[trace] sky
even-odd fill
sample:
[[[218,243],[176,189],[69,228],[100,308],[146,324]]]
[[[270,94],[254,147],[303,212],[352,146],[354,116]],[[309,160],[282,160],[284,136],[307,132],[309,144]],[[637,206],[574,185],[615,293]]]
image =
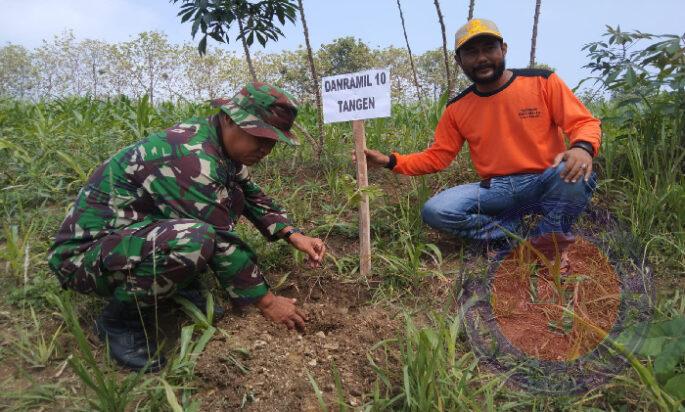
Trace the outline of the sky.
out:
[[[11,43],[31,48],[40,46],[43,39],[50,39],[68,29],[72,30],[77,39],[96,39],[111,42],[127,41],[142,31],[163,31],[173,43],[192,42],[189,24],[181,25],[177,16],[178,6],[164,0],[0,0],[0,45]],[[553,67],[572,88],[590,73],[582,68],[589,60],[581,47],[590,42],[600,40],[608,25],[657,34],[684,34],[685,0],[543,0],[538,32],[536,61]],[[352,36],[359,38],[372,47],[405,46],[396,0],[303,0],[312,46],[316,48],[339,37]],[[507,67],[524,67],[528,65],[535,0],[476,0],[474,16],[495,20],[509,46]],[[442,46],[441,33],[433,0],[401,0],[412,52],[418,54]],[[442,0],[440,4],[445,21],[449,48],[453,48],[455,31],[466,22],[469,0]],[[284,27],[285,38],[262,49],[258,44],[253,49],[268,52],[296,49],[305,42],[299,22]],[[219,46],[243,54],[240,45],[233,43]]]

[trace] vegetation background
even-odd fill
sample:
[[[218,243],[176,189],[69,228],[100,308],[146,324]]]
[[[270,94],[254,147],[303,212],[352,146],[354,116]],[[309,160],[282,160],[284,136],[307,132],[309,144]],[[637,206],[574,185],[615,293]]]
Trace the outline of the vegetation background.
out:
[[[367,145],[384,151],[414,152],[426,148],[449,96],[467,85],[445,47],[413,56],[408,37],[404,47],[374,48],[353,37],[339,38],[317,50],[300,49],[271,54],[251,53],[251,60],[209,45],[204,56],[198,55],[195,45],[171,45],[163,33],[146,32],[127,42],[111,44],[93,40],[78,40],[68,31],[33,50],[11,44],[0,47],[0,210],[4,218],[0,237],[1,285],[0,380],[6,388],[0,396],[0,407],[15,410],[39,409],[158,410],[202,409],[194,366],[211,338],[225,333],[211,325],[211,317],[188,308],[192,321],[183,327],[168,368],[157,376],[118,373],[88,341],[88,317],[102,302],[60,290],[45,261],[47,248],[73,198],[94,168],[118,149],[188,117],[210,113],[206,100],[217,95],[230,95],[252,78],[279,84],[296,94],[303,104],[296,130],[305,144],[295,150],[280,147],[254,170],[259,182],[291,211],[293,218],[311,232],[335,242],[354,242],[357,231],[356,202],[359,197],[350,160],[351,130],[348,124],[321,125],[317,105],[317,88],[311,79],[374,67],[390,67],[392,75],[393,117],[367,121]],[[432,176],[401,180],[380,173],[371,175],[374,262],[373,279],[359,279],[356,249],[336,250],[328,261],[323,275],[340,281],[361,283],[373,292],[368,305],[394,305],[406,312],[404,333],[382,344],[398,354],[399,365],[374,365],[377,383],[362,396],[364,409],[449,410],[460,409],[679,410],[685,397],[685,216],[685,36],[674,34],[654,35],[608,27],[604,37],[586,46],[588,67],[595,74],[580,97],[602,121],[604,135],[601,153],[596,160],[600,181],[587,224],[600,215],[627,232],[625,248],[650,265],[658,289],[654,318],[638,354],[625,354],[633,367],[608,384],[576,397],[548,397],[517,391],[479,367],[452,307],[425,303],[432,298],[423,286],[435,279],[454,279],[465,259],[464,245],[445,249],[441,238],[421,225],[418,206],[440,188],[477,179],[464,152],[447,171]],[[266,270],[285,275],[290,251],[278,244],[266,244],[255,231],[245,229],[243,234],[258,250]],[[320,400],[320,408],[348,409],[351,405],[340,383],[333,400],[322,395],[314,378],[310,392]],[[529,64],[536,65],[534,45]]]

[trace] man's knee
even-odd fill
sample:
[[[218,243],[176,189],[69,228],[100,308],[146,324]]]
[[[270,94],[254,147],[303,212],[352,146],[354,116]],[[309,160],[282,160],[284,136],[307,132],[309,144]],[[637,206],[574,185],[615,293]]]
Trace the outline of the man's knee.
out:
[[[435,197],[428,200],[423,206],[421,210],[421,217],[425,224],[437,229],[443,229],[448,225],[452,226],[465,220],[466,216],[458,209],[446,208],[445,202],[438,202]]]
[[[596,186],[596,175],[594,171],[586,183],[585,179],[583,174],[574,182],[566,182],[565,178],[561,176],[566,167],[566,162],[560,162],[560,164],[555,167],[548,169],[551,175],[548,181],[551,187],[548,191],[553,196],[562,198],[582,200],[590,197]]]
[[[207,268],[208,263],[211,259],[214,252],[216,239],[216,232],[213,226],[204,222],[194,221],[174,223],[172,230],[176,237],[167,241],[167,245],[169,252],[168,257],[182,265],[186,266],[188,270],[197,273],[204,272]]]
[[[441,208],[432,200],[434,199],[429,199],[423,206],[421,210],[421,216],[424,223],[430,226],[435,228],[440,226],[441,220],[440,213],[441,215]]]
[[[250,268],[256,264],[256,257],[254,251],[241,242],[232,240],[217,239],[215,251],[212,262],[214,270],[227,273],[231,276],[241,271],[246,268]]]

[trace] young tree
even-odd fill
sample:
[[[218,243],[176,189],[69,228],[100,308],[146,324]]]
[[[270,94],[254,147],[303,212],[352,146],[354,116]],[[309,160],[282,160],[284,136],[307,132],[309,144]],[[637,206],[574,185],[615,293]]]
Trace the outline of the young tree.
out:
[[[104,84],[104,75],[111,69],[112,53],[112,46],[102,41],[86,39],[79,44],[79,53],[83,61],[83,76],[87,80],[86,87],[87,92],[94,98],[98,98],[98,96],[106,93],[106,85]]]
[[[314,58],[310,42],[308,29],[302,0],[298,0],[299,9],[302,23],[307,53],[307,58],[309,65],[309,69],[311,74],[312,92],[315,96],[318,113],[317,120],[319,131],[317,153],[317,157],[320,157],[324,144],[324,128],[323,123],[321,94],[316,67],[314,62]]]
[[[230,54],[220,49],[216,49],[210,50],[202,56],[197,53],[197,48],[189,44],[184,44],[179,50],[179,58],[182,63],[181,76],[176,92],[180,94],[188,94],[194,101],[207,100],[222,95],[226,95],[235,90],[238,85],[228,85],[225,73],[228,70],[237,70],[240,65],[237,58],[231,52]]]
[[[154,104],[157,88],[160,83],[169,79],[169,70],[174,67],[174,57],[176,53],[174,49],[169,43],[167,37],[163,33],[153,31],[140,33],[137,38],[123,44],[122,49],[125,60],[124,65],[128,69],[130,77],[135,83],[131,85],[134,96],[139,97],[143,94],[148,94],[151,104]]]
[[[535,9],[533,27],[532,31],[531,46],[529,67],[535,67],[536,44],[538,29],[539,15],[540,17],[541,0],[536,0],[536,4]]]
[[[443,53],[441,49],[436,49],[427,51],[417,57],[417,68],[421,84],[423,89],[428,91],[432,91],[432,95],[434,100],[440,97],[446,90],[447,80],[445,76],[444,61]],[[451,59],[451,68],[455,75],[455,90],[460,90],[469,85],[469,82],[461,72],[456,69],[456,63],[454,59]]]
[[[414,83],[416,88],[416,92],[418,101],[422,101],[422,94],[418,79],[415,65],[406,30],[405,22],[401,6],[400,0],[397,0],[397,4],[401,20],[402,27],[404,35],[406,45],[409,57],[409,60],[413,76]]]
[[[191,34],[194,39],[199,29],[203,35],[198,44],[199,54],[205,54],[208,36],[219,42],[229,43],[231,38],[229,33],[234,22],[237,21],[239,33],[236,38],[241,40],[250,72],[255,81],[257,77],[249,50],[255,39],[264,47],[269,40],[277,41],[283,34],[280,28],[274,24],[274,18],[279,20],[281,27],[288,20],[294,23],[297,7],[293,0],[263,0],[259,1],[237,0],[170,0],[175,4],[180,2],[180,10],[178,14],[182,23],[192,20]]]
[[[439,0],[434,0],[435,5],[441,29],[443,45],[443,52],[445,68],[447,83],[447,89],[450,96],[452,96],[454,91],[452,77],[451,78],[449,59],[447,48],[446,31],[443,16],[440,7]]]
[[[374,67],[375,63],[374,55],[370,48],[361,40],[350,36],[336,39],[330,43],[322,45],[318,53],[319,60],[322,68],[322,72],[323,76],[329,76],[365,70]]]
[[[32,90],[38,81],[29,51],[21,45],[8,44],[0,49],[0,96],[5,97],[11,97],[20,99],[29,98],[29,94]]]
[[[416,101],[416,88],[412,70],[409,61],[409,56],[406,48],[399,48],[391,46],[384,49],[374,51],[375,58],[378,67],[384,67],[389,69],[392,74],[391,79],[391,95],[393,100],[400,102]],[[424,100],[424,95],[419,98]]]
[[[65,31],[59,35],[55,35],[51,42],[43,40],[42,46],[33,52],[33,62],[39,77],[37,88],[38,93],[36,97],[41,98],[47,98],[60,97],[74,94],[80,95],[84,88],[84,80],[82,74],[81,58],[73,32]]]

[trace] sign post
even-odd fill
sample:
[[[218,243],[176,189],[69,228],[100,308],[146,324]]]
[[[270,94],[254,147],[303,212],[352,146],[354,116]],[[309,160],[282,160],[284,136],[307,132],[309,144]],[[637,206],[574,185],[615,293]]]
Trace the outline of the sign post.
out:
[[[371,266],[370,220],[369,200],[367,194],[362,192],[360,204],[359,225],[360,255],[360,273],[363,277],[369,274]],[[357,181],[358,187],[361,191],[368,186],[368,181],[366,157],[363,150],[366,148],[365,139],[364,120],[354,120],[352,124],[355,146],[355,151],[357,162]]]
[[[363,191],[368,185],[367,165],[364,150],[366,148],[365,137],[364,119],[383,117],[389,117],[391,107],[389,70],[379,69],[322,78],[323,115],[325,123],[352,121],[357,163],[357,180],[358,188]],[[371,265],[370,215],[368,194],[362,192],[360,207],[359,223],[360,255],[360,275],[369,276]]]

